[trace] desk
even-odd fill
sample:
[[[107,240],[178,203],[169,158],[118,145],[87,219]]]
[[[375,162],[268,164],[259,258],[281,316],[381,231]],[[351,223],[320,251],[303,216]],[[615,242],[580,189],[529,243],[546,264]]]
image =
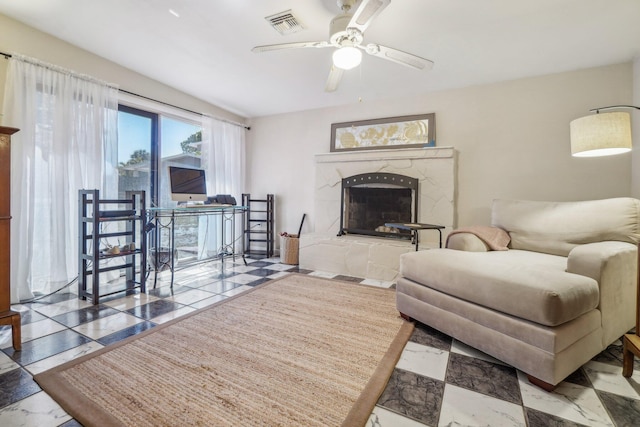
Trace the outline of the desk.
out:
[[[415,250],[418,251],[419,239],[418,234],[419,230],[437,230],[439,233],[439,247],[442,248],[442,234],[441,230],[445,228],[444,226],[431,224],[417,223],[386,223],[385,226],[388,227],[406,230],[410,230],[412,233],[412,241],[415,245]]]
[[[171,272],[171,288],[174,281],[176,247],[175,242],[176,219],[187,217],[220,217],[220,230],[221,240],[216,256],[207,260],[220,258],[221,262],[221,270],[224,270],[224,258],[231,255],[235,261],[236,253],[235,249],[236,235],[236,215],[242,215],[248,208],[244,206],[218,205],[200,205],[192,207],[160,208],[147,208],[148,222],[148,231],[155,230],[154,239],[147,239],[153,247],[154,261],[154,289],[157,284],[157,275],[159,270],[168,267]],[[168,230],[168,251],[162,244],[162,230]],[[230,237],[226,232],[229,225],[231,229]],[[245,263],[244,254],[242,250],[242,256]],[[168,252],[166,260],[164,253]]]

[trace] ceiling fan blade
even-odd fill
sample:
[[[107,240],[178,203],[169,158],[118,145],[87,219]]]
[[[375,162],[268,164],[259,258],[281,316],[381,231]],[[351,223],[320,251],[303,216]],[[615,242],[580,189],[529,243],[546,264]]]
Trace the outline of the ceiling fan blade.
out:
[[[362,2],[352,17],[347,27],[350,28],[357,28],[360,32],[364,32],[365,30],[371,23],[389,4],[391,0],[362,0]]]
[[[402,65],[421,70],[428,70],[432,68],[434,64],[433,61],[405,52],[392,48],[376,44],[369,44],[363,47],[359,45],[359,47],[369,54],[377,57],[395,62]]]
[[[326,83],[325,90],[327,92],[332,92],[336,90],[340,82],[341,78],[343,74],[343,70],[333,65],[332,66]]]
[[[326,41],[318,41],[314,42],[299,42],[278,44],[258,46],[252,48],[252,52],[256,53],[277,50],[285,49],[302,48],[318,48],[333,47],[330,43]]]

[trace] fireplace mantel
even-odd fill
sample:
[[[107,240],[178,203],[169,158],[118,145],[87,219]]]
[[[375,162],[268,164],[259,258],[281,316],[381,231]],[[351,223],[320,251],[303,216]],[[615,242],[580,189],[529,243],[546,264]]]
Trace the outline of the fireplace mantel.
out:
[[[325,163],[356,162],[364,161],[387,160],[398,160],[407,159],[411,160],[420,159],[453,158],[456,150],[452,147],[427,147],[423,148],[391,149],[382,149],[366,151],[357,151],[315,154],[316,164]]]
[[[419,180],[419,193],[418,222],[445,225],[444,237],[455,227],[456,150],[452,147],[431,147],[427,148],[389,149],[316,154],[316,164],[313,219],[315,232],[301,236],[300,249],[300,267],[379,280],[393,280],[397,274],[399,253],[415,249],[407,242],[391,244],[387,239],[372,238],[365,239],[346,236],[336,237],[339,232],[342,178],[365,173],[384,172],[413,176]],[[421,234],[420,249],[439,246],[437,236],[430,233]],[[392,252],[387,256],[380,253],[386,248]],[[379,265],[380,261],[387,264]]]

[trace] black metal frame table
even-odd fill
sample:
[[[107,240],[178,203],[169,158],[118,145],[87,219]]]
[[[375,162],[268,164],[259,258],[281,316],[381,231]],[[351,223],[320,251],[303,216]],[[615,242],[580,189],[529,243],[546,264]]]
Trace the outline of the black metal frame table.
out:
[[[419,241],[418,231],[422,230],[437,230],[439,234],[439,247],[442,248],[442,231],[440,231],[446,227],[444,226],[431,224],[421,223],[385,223],[385,226],[388,227],[411,231],[412,235],[412,244],[415,244],[415,250],[418,251]]]

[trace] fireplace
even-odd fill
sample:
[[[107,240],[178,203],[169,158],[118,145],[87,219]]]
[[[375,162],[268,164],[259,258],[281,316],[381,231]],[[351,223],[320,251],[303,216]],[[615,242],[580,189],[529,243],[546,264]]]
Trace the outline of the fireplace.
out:
[[[360,178],[358,174],[377,175],[384,173],[399,174],[417,179],[415,204],[417,208],[417,222],[444,225],[443,238],[454,228],[455,221],[456,165],[457,153],[452,147],[435,147],[431,148],[401,148],[374,150],[361,150],[316,154],[315,159],[316,166],[315,175],[314,210],[311,216],[312,230],[300,236],[299,255],[300,269],[315,270],[391,283],[397,279],[399,272],[399,259],[401,254],[416,251],[410,239],[380,238],[355,234],[336,236],[344,226],[344,211],[341,207],[345,190],[342,186],[344,177]],[[438,233],[427,232],[421,234],[420,249],[438,248]],[[355,182],[344,183],[349,186]]]
[[[418,192],[418,180],[408,176],[390,173],[365,173],[342,179],[341,212],[340,229],[338,236],[346,234],[355,234],[394,238],[411,239],[410,231],[386,227],[385,223],[402,223],[417,222]]]

